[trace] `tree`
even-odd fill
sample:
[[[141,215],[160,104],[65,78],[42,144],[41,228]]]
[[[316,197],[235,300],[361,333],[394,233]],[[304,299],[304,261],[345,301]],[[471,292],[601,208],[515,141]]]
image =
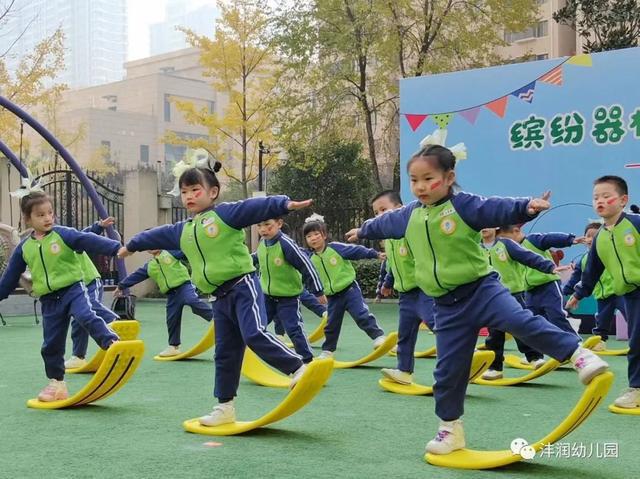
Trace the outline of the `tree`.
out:
[[[210,78],[212,87],[227,102],[213,113],[207,106],[197,106],[193,102],[177,99],[173,100],[187,122],[205,127],[209,138],[182,138],[174,132],[166,133],[163,142],[204,149],[223,162],[223,170],[230,179],[241,185],[244,197],[249,196],[249,183],[257,177],[258,142],[261,140],[268,144],[273,140],[273,110],[274,98],[279,92],[278,88],[281,72],[277,60],[269,26],[269,7],[265,0],[234,0],[218,3],[222,15],[216,23],[216,32],[213,40],[184,28],[189,44],[201,50],[201,64],[204,69],[204,75]],[[264,168],[272,161],[274,157],[266,155]]]
[[[638,46],[640,37],[640,5],[637,0],[567,0],[566,5],[553,14],[553,18],[556,22],[573,27],[584,40],[583,51],[587,53],[597,52]]]

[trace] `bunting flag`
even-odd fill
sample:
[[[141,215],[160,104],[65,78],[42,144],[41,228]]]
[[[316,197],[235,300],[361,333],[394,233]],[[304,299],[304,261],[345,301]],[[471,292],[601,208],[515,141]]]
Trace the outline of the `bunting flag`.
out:
[[[460,111],[459,114],[461,116],[471,124],[474,125],[480,111],[480,107],[476,107],[471,109],[467,110]]]
[[[539,81],[541,82],[559,86],[563,84],[563,70],[562,65],[555,68],[541,77],[540,77]]]
[[[503,97],[488,103],[483,106],[495,113],[498,117],[503,118],[505,114],[508,100],[508,96]]]
[[[510,94],[528,103],[532,103],[534,97],[534,93],[536,84],[536,80],[526,85]]]
[[[592,59],[590,54],[578,54],[578,55],[571,56],[567,62],[569,64],[580,66],[591,67],[592,65]]]
[[[405,116],[412,130],[412,131],[416,131],[422,123],[428,116],[427,114],[407,114],[403,115]]]
[[[446,129],[446,128],[450,122],[454,114],[450,113],[444,113],[442,114],[431,115],[433,120],[440,129]]]

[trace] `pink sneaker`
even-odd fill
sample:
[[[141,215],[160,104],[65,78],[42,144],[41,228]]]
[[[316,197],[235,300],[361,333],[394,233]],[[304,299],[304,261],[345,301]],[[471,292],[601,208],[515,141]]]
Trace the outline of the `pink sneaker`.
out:
[[[68,398],[68,392],[66,384],[64,381],[59,381],[52,378],[49,383],[38,395],[38,400],[44,402],[49,402],[61,400],[64,400]]]

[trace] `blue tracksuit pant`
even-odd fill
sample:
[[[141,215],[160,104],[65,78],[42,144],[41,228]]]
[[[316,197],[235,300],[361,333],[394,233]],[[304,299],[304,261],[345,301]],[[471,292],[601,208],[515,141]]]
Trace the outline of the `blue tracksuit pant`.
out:
[[[42,306],[43,324],[43,335],[44,339],[41,352],[45,365],[46,374],[49,379],[63,380],[65,371],[64,362],[65,345],[71,316],[86,330],[102,349],[107,349],[113,341],[117,340],[118,336],[110,330],[103,319],[97,316],[93,308],[86,286],[81,282],[77,282],[66,288],[41,297],[40,301]]]
[[[181,340],[180,336],[181,330],[182,313],[184,306],[190,306],[193,313],[201,317],[209,322],[213,317],[213,311],[211,306],[206,302],[199,298],[193,284],[189,280],[181,285],[171,290],[167,293],[166,320],[168,331],[169,345],[177,346],[181,344]]]
[[[559,328],[563,330],[577,335],[567,319],[567,315],[564,309],[564,301],[558,281],[553,281],[533,288],[525,293],[526,308],[530,310],[534,315],[540,315]]]
[[[630,350],[627,357],[628,361],[628,371],[629,387],[636,388],[640,388],[640,289],[637,289],[629,293],[624,296],[625,310],[628,325],[629,341],[629,346]]]
[[[495,358],[490,367],[491,370],[503,371],[504,355],[505,332],[493,328],[489,328],[489,335],[485,342],[486,348],[495,352]],[[531,362],[544,358],[542,354],[527,345],[517,338],[514,338],[520,352],[525,355],[526,359]],[[524,309],[526,309],[525,302],[524,293],[516,293],[512,295]]]
[[[317,298],[307,290],[303,289],[302,293],[300,294],[299,299],[303,306],[310,310],[319,317],[322,317],[327,311],[327,307],[319,302]],[[285,331],[285,327],[277,316],[274,320],[274,327],[276,335],[284,335]]]
[[[303,365],[301,357],[289,349],[273,335],[266,331],[267,320],[262,289],[255,273],[251,273],[236,279],[226,291],[219,291],[213,304],[215,332],[215,381],[214,396],[224,402],[236,396],[245,347],[249,347],[261,358],[275,368],[286,374],[292,374]],[[224,285],[217,290],[223,290]]]
[[[295,351],[300,355],[305,363],[310,362],[313,358],[313,353],[303,327],[303,321],[300,308],[300,302],[298,297],[277,297],[265,295],[265,304],[268,323],[277,319],[283,326],[294,347]]]
[[[436,298],[436,346],[438,351],[434,389],[437,416],[444,421],[456,420],[463,415],[465,394],[467,388],[470,368],[479,330],[485,326],[509,332],[534,348],[560,361],[567,360],[578,347],[579,339],[576,334],[565,332],[547,321],[544,317],[534,315],[528,310],[524,309],[500,282],[495,272],[478,281],[477,287],[472,293],[452,304],[445,304]]]
[[[86,286],[92,307],[97,316],[104,320],[107,325],[120,317],[108,308],[102,303],[104,290],[103,285],[100,279],[96,279]],[[71,320],[72,354],[79,358],[85,358],[87,352],[88,346],[89,333],[74,319]]]
[[[625,306],[625,302],[623,297],[613,295],[603,299],[597,300],[597,312],[595,318],[596,322],[596,326],[592,331],[593,335],[598,335],[602,337],[603,341],[607,341],[609,337],[608,335],[611,328],[611,324],[615,316],[615,311],[619,310],[626,319]]]
[[[325,328],[325,340],[322,346],[322,350],[329,351],[335,351],[340,333],[345,312],[349,313],[355,321],[359,328],[363,330],[372,339],[379,337],[384,335],[384,331],[378,326],[376,319],[370,312],[364,300],[361,289],[355,280],[351,285],[344,290],[334,295],[328,296],[328,319]]]
[[[435,332],[434,315],[434,302],[432,298],[428,296],[417,287],[411,291],[399,293],[399,318],[397,352],[397,366],[399,370],[406,372],[412,373],[414,369],[414,354],[420,323],[425,322],[431,330]]]

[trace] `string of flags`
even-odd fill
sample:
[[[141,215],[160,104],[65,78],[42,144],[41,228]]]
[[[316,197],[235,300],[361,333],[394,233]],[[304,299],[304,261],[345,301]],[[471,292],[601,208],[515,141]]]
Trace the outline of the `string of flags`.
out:
[[[475,124],[480,112],[484,107],[502,119],[505,115],[510,97],[515,97],[522,101],[529,103],[533,103],[536,87],[538,83],[544,83],[556,86],[563,86],[563,69],[566,64],[587,67],[592,67],[592,59],[590,54],[579,54],[569,57],[560,64],[556,66],[531,82],[505,95],[485,103],[462,110],[450,112],[418,114],[412,113],[401,113],[406,119],[412,131],[416,131],[427,118],[431,118],[439,128],[445,129],[455,115],[459,115],[471,124]]]

